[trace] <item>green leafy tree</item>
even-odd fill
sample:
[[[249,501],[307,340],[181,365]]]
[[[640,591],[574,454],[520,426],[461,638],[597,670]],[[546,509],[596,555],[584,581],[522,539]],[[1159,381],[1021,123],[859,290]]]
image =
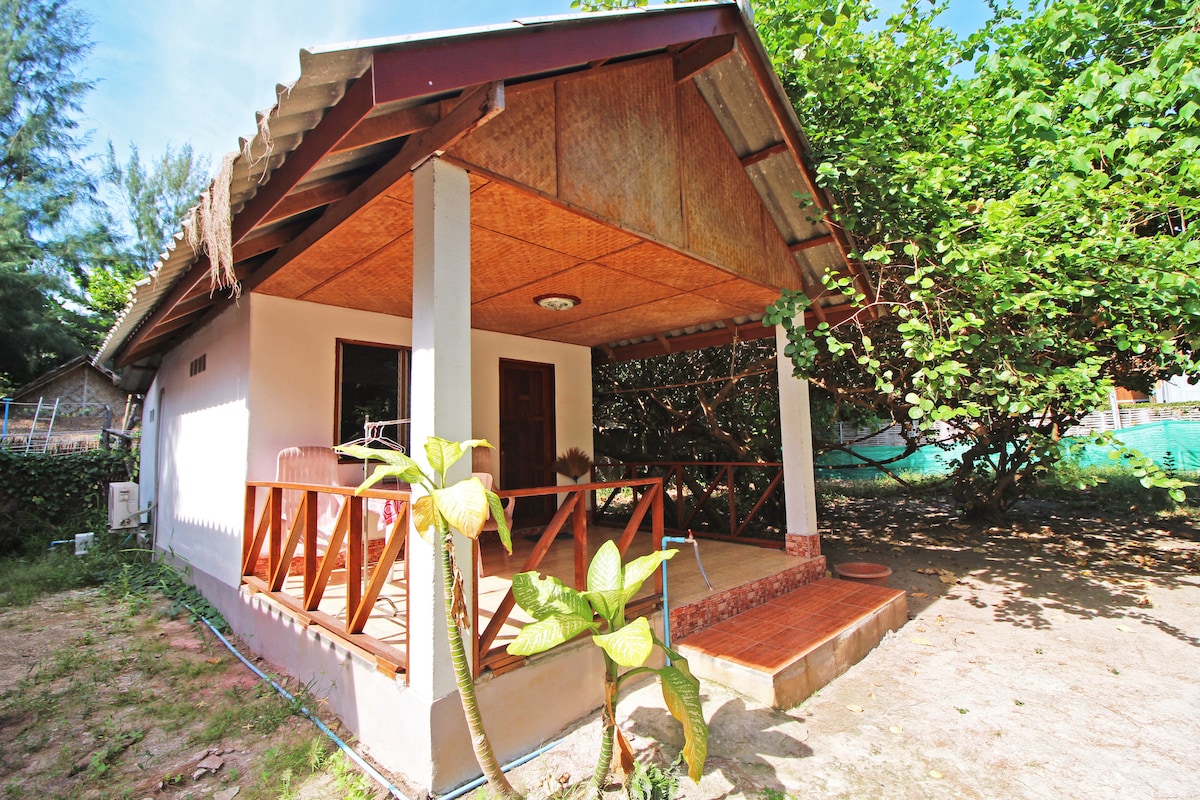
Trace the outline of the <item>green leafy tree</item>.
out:
[[[177,151],[168,145],[162,155],[143,165],[137,145],[131,145],[128,159],[123,164],[117,157],[114,145],[110,142],[104,162],[102,177],[105,185],[113,191],[115,198],[113,204],[120,210],[118,226],[126,252],[133,266],[144,273],[152,267],[178,230],[187,211],[196,204],[207,180],[208,160],[195,154],[190,143],[185,143]]]
[[[169,245],[187,212],[196,202],[207,181],[208,161],[195,154],[189,143],[176,150],[168,146],[160,156],[144,164],[137,146],[131,145],[128,159],[122,163],[110,141],[99,177],[99,199],[89,224],[78,232],[79,249],[89,263],[81,281],[87,291],[87,304],[93,315],[94,326],[102,333],[109,329],[126,303],[133,284],[146,275]]]
[[[954,474],[954,495],[966,512],[999,514],[1021,495],[1026,484],[1065,452],[1059,437],[1081,416],[1104,405],[1112,386],[1144,390],[1163,376],[1200,373],[1200,246],[1193,221],[1200,210],[1200,119],[1200,40],[1195,13],[1184,2],[1099,2],[1072,0],[1043,4],[1021,19],[1000,13],[984,30],[962,39],[934,22],[935,15],[910,0],[880,28],[870,24],[876,13],[867,1],[769,0],[758,5],[759,26],[812,143],[819,181],[833,200],[830,222],[846,229],[871,273],[869,287],[840,274],[826,275],[825,291],[850,297],[861,312],[842,324],[806,330],[796,322],[809,299],[787,292],[765,320],[790,327],[788,352],[799,374],[844,400],[931,432],[937,426],[968,446]],[[1147,483],[1179,492],[1181,483],[1139,459]],[[958,77],[961,63],[975,57],[973,76]]]
[[[77,73],[91,46],[86,19],[63,0],[0,0],[0,255],[0,365],[0,379],[20,385],[50,365],[82,352],[86,329],[72,285],[71,236],[62,228],[70,209],[88,193],[87,176],[76,157],[82,142],[76,119],[82,98],[92,85]]]

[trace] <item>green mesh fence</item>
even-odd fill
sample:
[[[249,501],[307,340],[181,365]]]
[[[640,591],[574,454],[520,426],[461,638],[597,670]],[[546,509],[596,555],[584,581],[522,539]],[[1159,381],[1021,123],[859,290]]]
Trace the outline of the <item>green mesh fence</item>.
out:
[[[1165,469],[1182,472],[1200,472],[1200,421],[1164,420],[1115,431],[1116,438],[1126,446],[1137,450]],[[961,446],[949,449],[926,446],[906,458],[887,465],[894,472],[910,472],[922,474],[948,474],[956,458],[966,448]],[[865,479],[873,478],[884,473],[850,454],[843,452],[830,452],[818,457],[815,464],[818,477],[828,478]],[[1114,448],[1087,445],[1073,459],[1083,467],[1109,467],[1120,463],[1109,455]],[[872,460],[882,461],[905,452],[902,447],[863,446],[853,450]]]

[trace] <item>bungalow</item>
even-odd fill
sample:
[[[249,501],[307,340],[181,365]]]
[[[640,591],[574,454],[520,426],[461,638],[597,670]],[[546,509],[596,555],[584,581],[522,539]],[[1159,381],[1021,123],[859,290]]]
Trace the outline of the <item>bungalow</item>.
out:
[[[658,546],[663,528],[661,479],[578,484],[553,474],[554,455],[572,446],[592,453],[591,368],[593,356],[618,359],[782,334],[759,321],[781,288],[809,290],[819,319],[839,314],[840,297],[821,295],[819,276],[828,268],[849,270],[842,236],[803,208],[798,196],[821,198],[813,183],[798,122],[754,30],[737,4],[722,1],[545,19],[301,52],[301,75],[260,118],[257,134],[229,158],[173,248],[136,290],[97,358],[122,371],[128,386],[145,394],[141,497],[154,505],[155,546],[180,564],[249,646],[323,696],[374,757],[431,792],[442,792],[477,773],[448,657],[439,575],[427,543],[409,534],[407,486],[350,497],[364,466],[329,460],[328,448],[366,435],[415,448],[433,433],[450,440],[484,437],[498,446],[494,466],[476,462],[515,503],[521,551],[513,557],[460,542],[482,565],[463,573],[481,704],[502,760],[524,753],[601,704],[598,658],[583,646],[516,663],[501,647],[519,620],[506,593],[505,577],[560,550],[567,581],[603,537],[618,537],[622,547]],[[789,564],[770,570],[797,584],[825,574],[817,543],[806,384],[793,378],[786,357],[778,366],[787,512]],[[635,520],[622,532],[588,527],[587,493],[632,489]],[[746,558],[708,550],[710,573]],[[650,520],[654,541],[635,546],[640,520]],[[558,546],[555,534],[570,522],[571,541]],[[401,421],[394,427],[366,426],[368,420]],[[287,468],[312,456],[306,472]]]

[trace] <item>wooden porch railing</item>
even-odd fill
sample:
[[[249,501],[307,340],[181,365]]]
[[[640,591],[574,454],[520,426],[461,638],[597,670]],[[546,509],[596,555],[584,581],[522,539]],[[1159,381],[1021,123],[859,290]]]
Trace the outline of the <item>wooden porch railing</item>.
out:
[[[753,535],[756,529],[782,527],[782,521],[765,520],[762,512],[769,501],[779,493],[783,484],[783,464],[776,462],[625,462],[613,464],[596,464],[592,475],[611,481],[624,481],[660,475],[666,493],[670,496],[672,508],[667,529],[680,535],[689,530],[699,537],[743,542],[768,547],[783,548],[783,537],[772,539]],[[612,508],[622,500],[619,491],[597,492],[593,502],[596,519],[612,518]],[[750,471],[761,473],[762,479],[754,483],[745,476]]]
[[[409,492],[373,489],[355,497],[353,488],[276,482],[256,481],[246,483],[245,516],[241,572],[243,584],[270,597],[306,621],[375,656],[381,669],[390,672],[407,672],[407,652],[365,634],[365,627],[395,562],[406,549],[410,500]],[[388,526],[381,553],[364,581],[364,505],[371,499],[394,502],[396,514],[394,522]],[[344,619],[318,609],[338,562],[344,563],[346,578],[346,610]],[[322,495],[340,497],[340,508],[323,555],[318,557],[318,530],[319,502]],[[303,582],[300,597],[284,589],[299,543],[304,542],[302,561]],[[301,493],[300,501],[285,530],[284,491]],[[404,630],[408,630],[408,566],[404,560]],[[266,490],[266,499],[259,513],[259,492]],[[267,550],[265,570],[261,569],[264,545]]]
[[[541,535],[520,571],[536,571],[569,519],[571,524],[574,559],[574,588],[585,591],[588,566],[588,528],[587,495],[606,489],[616,490],[631,488],[639,495],[631,516],[616,543],[623,557],[645,519],[649,515],[654,549],[661,548],[664,528],[663,481],[657,477],[562,486],[498,491],[499,497],[526,497],[556,494],[566,495],[554,516]],[[498,635],[509,619],[515,605],[511,586],[483,631],[476,626],[474,640],[476,674],[487,668],[499,671],[523,661],[523,657],[509,656],[503,647],[493,647]],[[656,571],[654,581],[657,593],[662,594],[661,572]],[[475,616],[479,619],[478,596],[476,591]]]

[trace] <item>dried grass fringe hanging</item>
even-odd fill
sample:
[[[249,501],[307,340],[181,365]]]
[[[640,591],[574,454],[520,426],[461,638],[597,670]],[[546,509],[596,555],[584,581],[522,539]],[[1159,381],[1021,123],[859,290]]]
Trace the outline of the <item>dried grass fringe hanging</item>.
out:
[[[199,204],[184,225],[186,240],[193,251],[207,255],[210,262],[210,295],[221,289],[229,289],[235,299],[240,296],[240,285],[235,275],[232,248],[231,186],[234,162],[239,154],[232,151],[224,156],[219,169],[208,189],[202,193]]]
[[[258,136],[243,142],[242,152],[249,166],[249,170],[253,170],[261,162],[263,166],[258,181],[260,185],[266,182],[269,169],[269,158],[273,150],[273,141],[270,126],[270,116],[278,110],[278,104],[258,113]],[[255,157],[253,153],[254,143],[256,139],[261,143],[263,149],[261,155]]]

